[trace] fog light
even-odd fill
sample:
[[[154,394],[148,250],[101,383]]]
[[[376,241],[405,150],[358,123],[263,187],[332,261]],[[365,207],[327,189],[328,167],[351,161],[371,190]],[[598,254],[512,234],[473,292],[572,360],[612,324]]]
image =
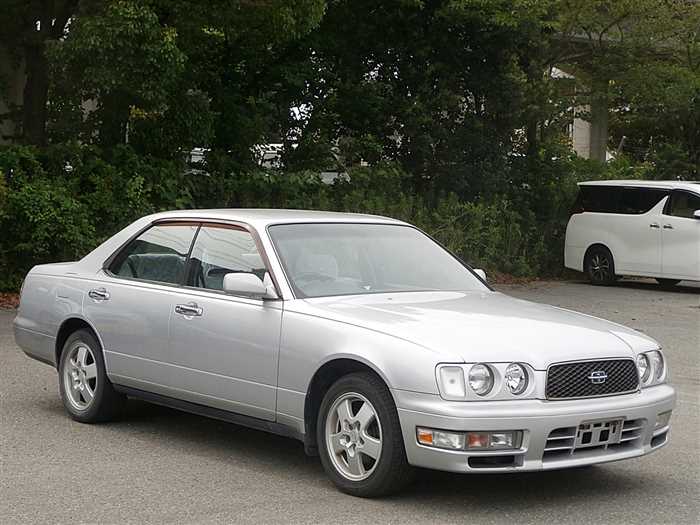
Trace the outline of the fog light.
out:
[[[500,433],[490,433],[490,440],[489,444],[490,448],[513,448],[514,438],[513,432],[504,432]]]
[[[467,449],[513,449],[519,447],[519,442],[520,431],[499,431],[495,432],[467,432]]]
[[[655,426],[653,430],[657,430],[665,427],[669,424],[672,411],[667,412],[661,413],[657,415]]]
[[[465,435],[461,433],[456,433],[418,427],[417,430],[417,439],[420,444],[433,447],[457,450],[461,450],[464,449],[465,441]]]
[[[416,427],[416,437],[419,444],[430,447],[454,450],[468,450],[515,449],[520,446],[522,431],[493,431],[453,432],[422,427]]]

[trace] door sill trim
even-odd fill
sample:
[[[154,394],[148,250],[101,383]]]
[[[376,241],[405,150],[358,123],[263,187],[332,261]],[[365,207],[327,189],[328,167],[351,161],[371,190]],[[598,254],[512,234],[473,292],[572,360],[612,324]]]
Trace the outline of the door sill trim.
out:
[[[219,420],[250,428],[267,432],[285,437],[290,437],[305,442],[305,436],[289,426],[274,422],[191,402],[176,398],[117,384],[112,384],[115,390],[129,397],[137,398],[155,404],[197,415]]]

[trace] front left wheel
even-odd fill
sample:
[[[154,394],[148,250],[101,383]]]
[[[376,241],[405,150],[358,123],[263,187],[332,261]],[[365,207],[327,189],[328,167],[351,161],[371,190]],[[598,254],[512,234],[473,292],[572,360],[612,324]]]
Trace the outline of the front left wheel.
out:
[[[61,397],[65,408],[72,418],[83,423],[93,423],[111,420],[117,416],[122,408],[126,398],[114,390],[113,386],[107,377],[101,347],[95,336],[89,330],[78,330],[69,336],[64,344],[59,363],[59,385]]]
[[[397,411],[392,397],[386,385],[376,376],[370,373],[354,373],[342,377],[330,387],[321,404],[317,425],[317,439],[321,460],[326,473],[341,491],[358,497],[379,497],[397,491],[411,481],[413,471],[407,460]]]

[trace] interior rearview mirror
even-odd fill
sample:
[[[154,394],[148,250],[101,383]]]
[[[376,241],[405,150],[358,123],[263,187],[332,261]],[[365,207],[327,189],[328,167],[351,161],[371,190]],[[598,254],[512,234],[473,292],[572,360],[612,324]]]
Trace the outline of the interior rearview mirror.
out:
[[[223,291],[228,294],[261,299],[278,299],[277,295],[272,287],[264,284],[262,280],[254,274],[250,273],[228,273],[224,276],[223,283]]]
[[[482,269],[474,269],[474,271],[482,280],[487,281],[487,279],[486,272]]]

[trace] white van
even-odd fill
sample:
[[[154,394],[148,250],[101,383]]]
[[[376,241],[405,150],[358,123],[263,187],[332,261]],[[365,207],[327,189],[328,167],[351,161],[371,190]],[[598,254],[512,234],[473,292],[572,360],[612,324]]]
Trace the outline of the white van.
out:
[[[653,277],[661,284],[671,286],[683,280],[700,281],[700,182],[622,180],[618,181],[595,181],[579,183],[579,193],[567,226],[565,245],[565,267],[586,273],[593,284],[609,285],[622,275]]]

